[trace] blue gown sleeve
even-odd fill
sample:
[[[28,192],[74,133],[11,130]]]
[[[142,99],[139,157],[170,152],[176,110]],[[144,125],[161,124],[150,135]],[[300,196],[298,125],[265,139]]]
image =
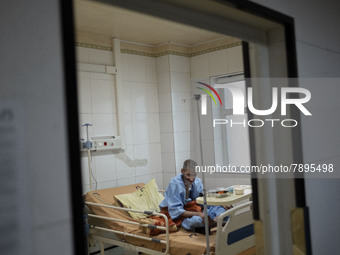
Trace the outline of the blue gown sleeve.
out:
[[[167,203],[168,209],[169,214],[172,219],[176,219],[177,218],[184,212],[185,212],[184,207],[184,201],[182,201],[183,192],[183,188],[179,187],[180,186],[175,184],[177,183],[170,182],[165,194],[165,199]]]

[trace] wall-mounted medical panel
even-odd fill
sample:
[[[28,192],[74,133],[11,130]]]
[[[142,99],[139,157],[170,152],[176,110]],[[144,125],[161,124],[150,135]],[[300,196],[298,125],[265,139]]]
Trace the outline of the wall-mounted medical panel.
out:
[[[90,149],[86,144],[86,142],[81,142],[81,151],[86,151],[89,149],[92,151],[102,151],[113,150],[117,150],[122,148],[122,141],[120,137],[118,135],[117,137],[113,136],[104,136],[100,137],[91,137],[91,144]]]

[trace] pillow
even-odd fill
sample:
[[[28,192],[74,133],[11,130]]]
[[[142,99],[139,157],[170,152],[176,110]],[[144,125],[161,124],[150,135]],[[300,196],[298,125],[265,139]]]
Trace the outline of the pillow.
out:
[[[123,206],[127,208],[140,210],[145,211],[154,211],[159,212],[160,210],[159,206],[160,202],[165,198],[161,193],[159,193],[157,185],[154,178],[152,180],[143,187],[136,191],[132,193],[117,195],[115,195],[115,198],[118,199]],[[141,218],[145,218],[145,214],[141,213],[133,212],[128,212],[133,219],[137,220]]]

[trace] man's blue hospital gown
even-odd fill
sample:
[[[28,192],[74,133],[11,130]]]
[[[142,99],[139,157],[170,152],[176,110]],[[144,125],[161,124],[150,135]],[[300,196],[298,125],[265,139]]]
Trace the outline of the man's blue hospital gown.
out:
[[[165,198],[160,204],[160,208],[168,207],[168,211],[171,218],[174,219],[178,218],[185,210],[183,209],[185,204],[196,199],[203,190],[203,184],[199,178],[195,178],[190,191],[189,197],[190,198],[186,199],[186,192],[185,185],[182,179],[182,174],[179,174],[171,179],[169,184],[165,192]],[[201,217],[197,216],[192,216],[192,217],[184,219],[181,226],[187,230],[194,230],[194,228],[204,227],[204,224]],[[225,209],[221,206],[207,206],[209,218],[213,219],[225,211]]]

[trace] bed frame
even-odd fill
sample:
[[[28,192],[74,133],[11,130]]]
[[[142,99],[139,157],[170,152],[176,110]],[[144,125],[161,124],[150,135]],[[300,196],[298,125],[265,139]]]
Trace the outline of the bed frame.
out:
[[[109,244],[121,247],[127,250],[144,253],[152,255],[163,255],[170,254],[171,248],[176,244],[171,240],[171,236],[176,234],[169,234],[168,219],[164,214],[155,212],[135,210],[101,203],[87,201],[85,203],[90,209],[99,208],[128,212],[129,211],[142,213],[147,216],[159,216],[164,218],[165,222],[165,226],[163,227],[147,224],[140,223],[136,221],[124,219],[117,217],[109,217],[98,214],[90,213],[86,213],[90,223],[89,234],[89,243],[95,244],[96,240],[100,245],[100,249],[101,255],[105,255],[104,244]],[[212,251],[217,255],[221,254],[234,255],[251,248],[255,246],[255,242],[252,215],[252,201],[234,207],[221,214],[217,223],[217,228],[216,235],[210,236]],[[151,237],[138,231],[139,226],[145,227],[153,229],[156,228],[166,231],[161,237]],[[137,229],[134,231],[124,231],[123,227],[117,227],[113,229],[102,224],[95,223],[104,221],[107,222],[114,222],[118,224],[127,224]],[[165,247],[161,251],[148,247],[144,247],[140,245],[131,244],[130,239],[154,243],[156,245],[161,245]],[[205,248],[205,238],[202,234],[202,243]],[[229,215],[229,220],[226,222],[221,221]]]
[[[85,202],[86,205],[96,206],[110,208],[116,210],[118,210],[143,213],[147,216],[159,216],[164,218],[165,222],[165,227],[158,226],[147,224],[143,224],[138,222],[125,220],[114,218],[91,214],[87,214],[88,218],[93,218],[114,221],[134,225],[138,227],[140,226],[149,228],[153,229],[157,228],[165,231],[166,235],[166,239],[164,240],[150,237],[146,237],[142,235],[127,233],[121,231],[98,226],[90,225],[90,239],[96,240],[100,242],[100,247],[101,255],[104,255],[104,243],[110,244],[118,246],[123,247],[128,250],[146,253],[152,255],[160,255],[169,254],[168,252],[170,247],[168,218],[164,214],[155,212],[146,211],[142,211],[138,210],[106,205],[89,202]],[[144,240],[163,244],[166,246],[166,250],[164,252],[160,252],[150,249],[129,244],[129,243],[97,235],[101,232],[98,231],[96,232],[92,230],[98,230],[102,231],[116,234],[121,235],[125,237],[130,236],[128,237],[138,238]]]

